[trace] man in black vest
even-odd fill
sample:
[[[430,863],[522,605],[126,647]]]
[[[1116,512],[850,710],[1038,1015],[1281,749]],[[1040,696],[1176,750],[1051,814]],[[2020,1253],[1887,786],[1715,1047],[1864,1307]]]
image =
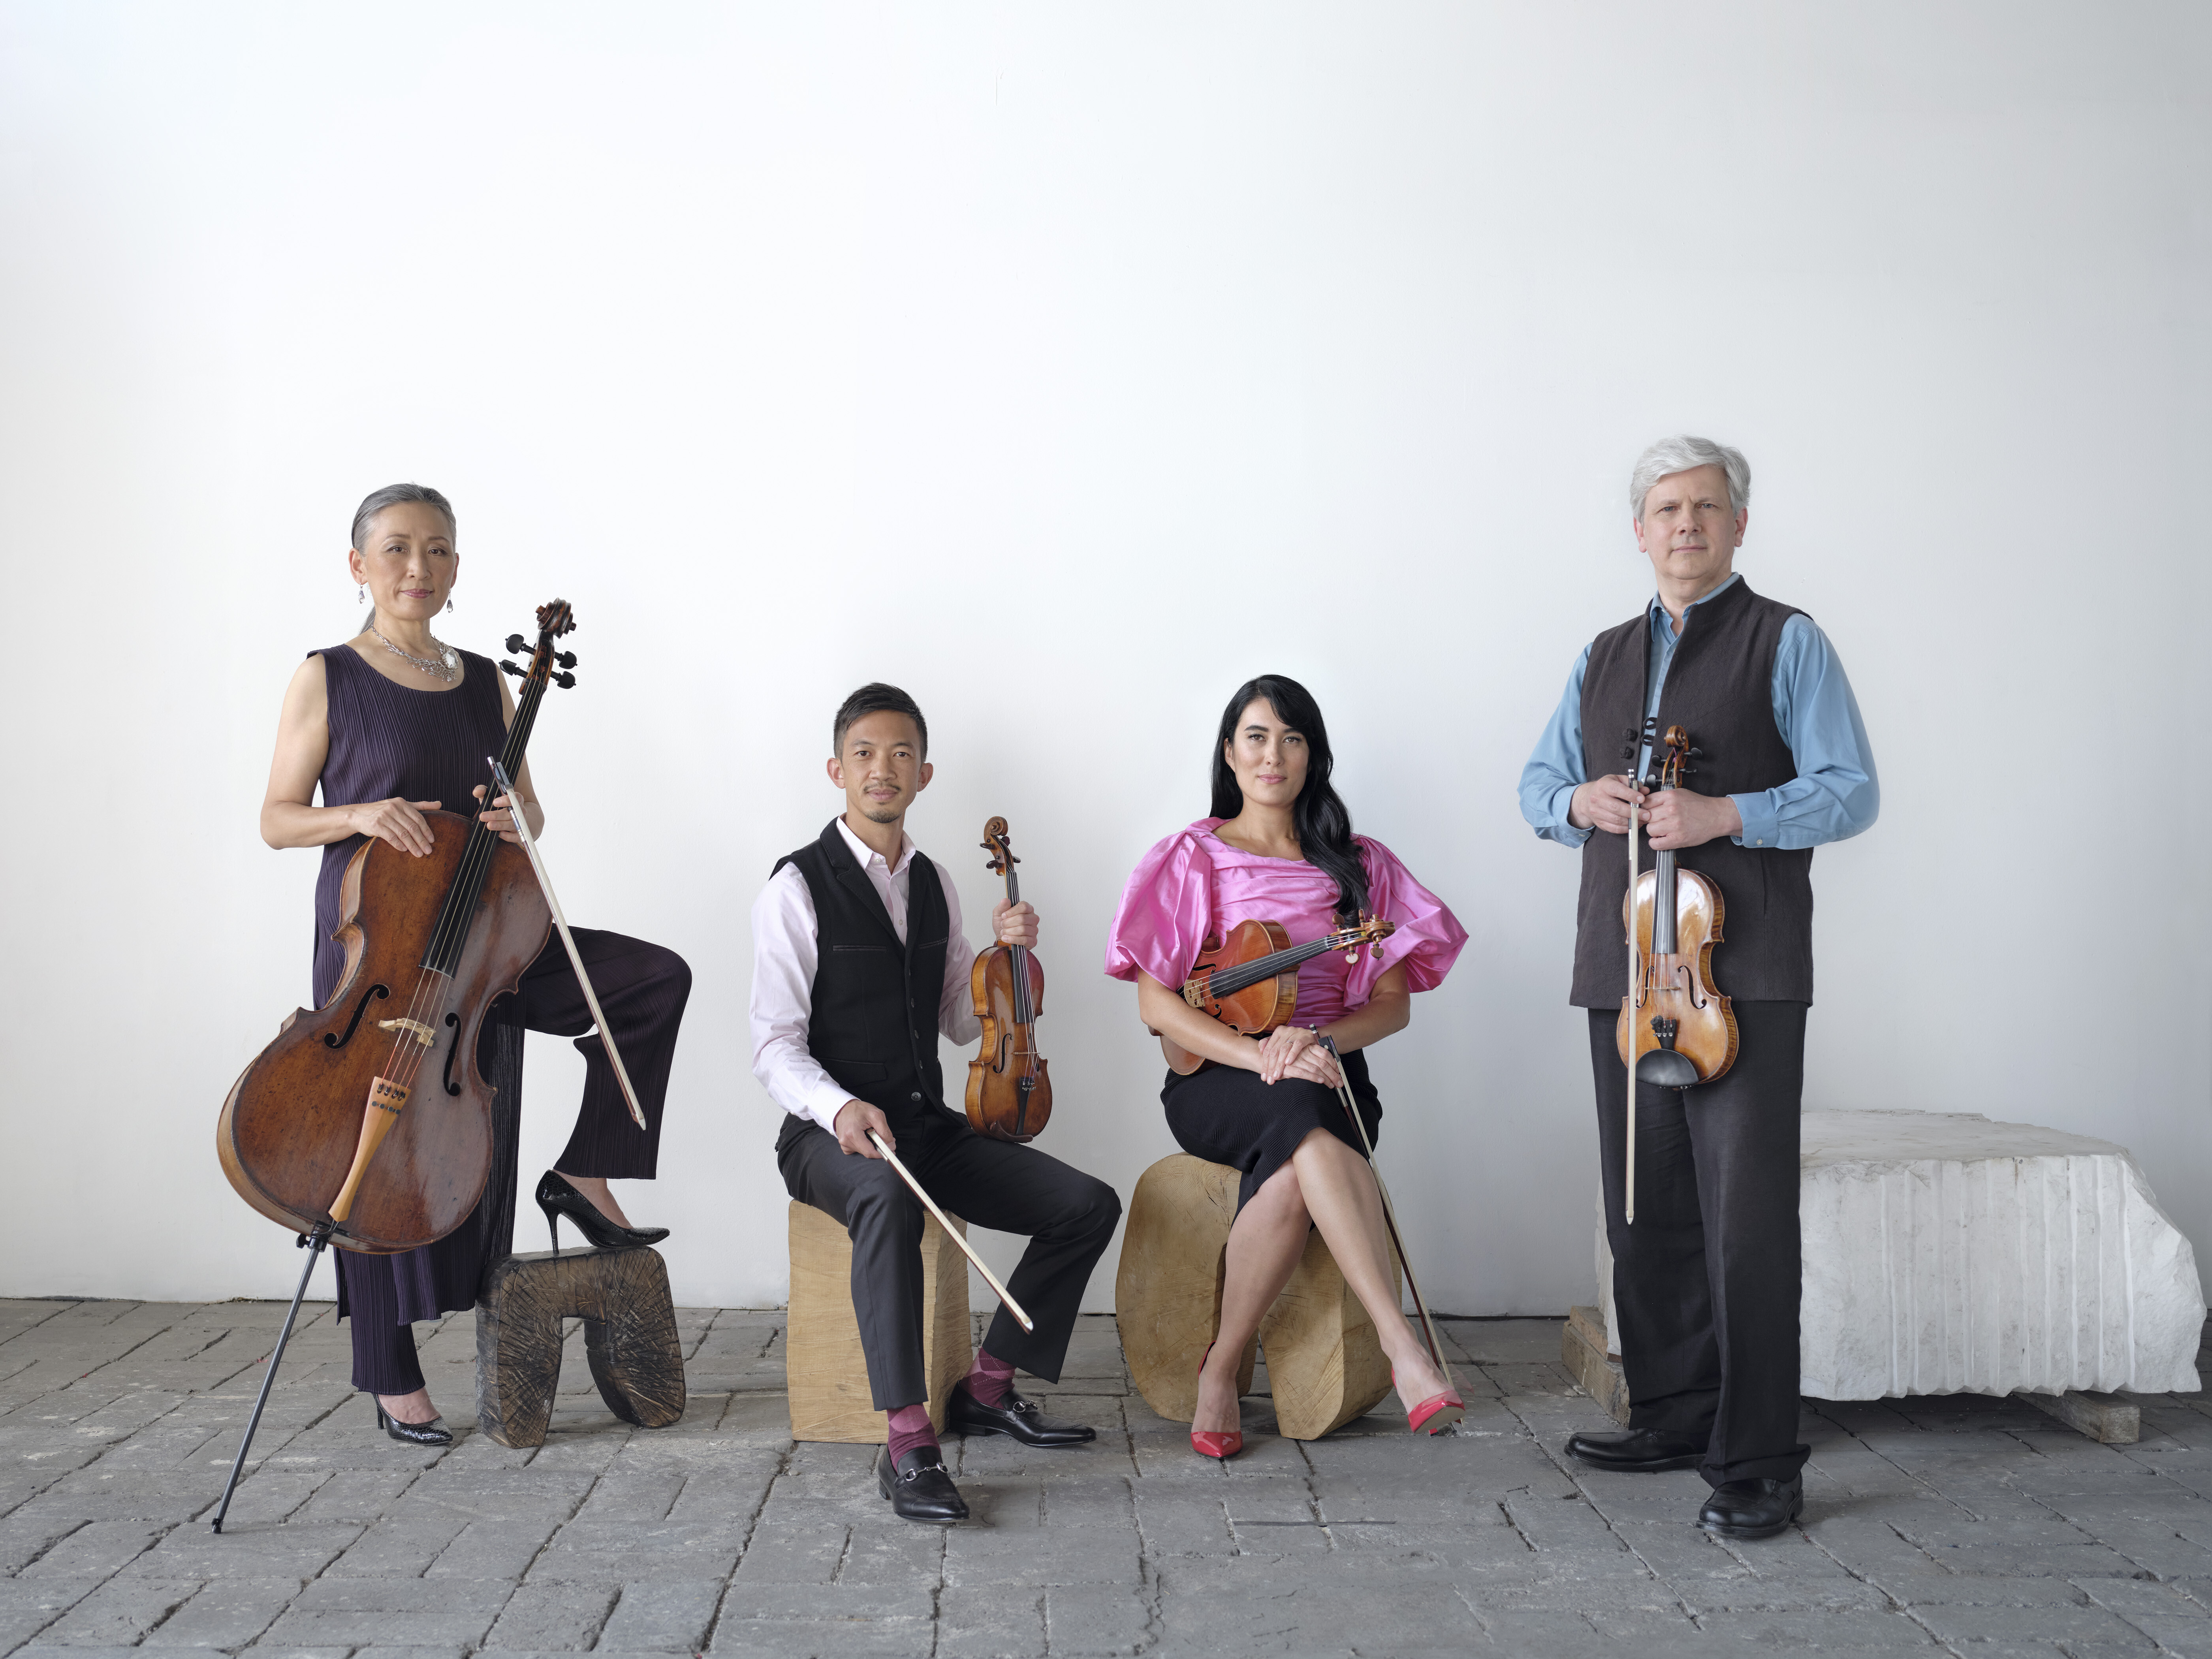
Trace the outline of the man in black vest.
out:
[[[1001,1307],[948,1410],[955,1432],[1009,1435],[1027,1446],[1066,1447],[1094,1440],[1092,1428],[1048,1419],[1011,1387],[1016,1367],[1056,1382],[1085,1285],[1121,1215],[1113,1188],[1029,1146],[979,1135],[945,1101],[938,1033],[969,1043],[980,1035],[969,988],[975,952],[962,934],[957,893],[903,832],[903,817],[932,776],[922,713],[904,691],[878,683],[854,692],[836,715],[829,778],[846,792],[847,809],[815,842],[781,860],[752,909],[755,969],[750,1009],[756,1075],[787,1115],[775,1151],[789,1193],[846,1225],[853,1241],[852,1291],[875,1407],[888,1413],[887,1443],[875,1467],[879,1490],[902,1518],[942,1522],[965,1519],[969,1511],[946,1470],[928,1417],[924,1368],[921,1204],[867,1138],[878,1134],[940,1206],[982,1227],[1031,1237],[1007,1287],[1036,1325],[1027,1334]],[[994,908],[994,935],[1006,944],[1035,946],[1038,921],[1030,905]]]
[[[1587,1009],[1616,1315],[1632,1410],[1626,1434],[1575,1434],[1566,1449],[1589,1466],[1631,1473],[1696,1467],[1712,1488],[1698,1524],[1728,1538],[1764,1538],[1781,1533],[1800,1512],[1805,1446],[1797,1441],[1800,1273],[1799,1133],[1806,1015],[1813,997],[1811,849],[1867,829],[1878,812],[1879,788],[1863,723],[1838,658],[1808,615],[1753,593],[1732,565],[1746,527],[1750,471],[1740,452],[1686,435],[1656,443],[1637,463],[1629,490],[1637,540],[1656,572],[1658,592],[1642,614],[1598,635],[1577,663],[1560,706],[1521,778],[1521,809],[1540,836],[1583,848],[1572,1004]],[[1624,1216],[1627,1090],[1615,1034],[1628,969],[1622,914],[1630,802],[1638,804],[1652,850],[1676,849],[1722,891],[1725,934],[1711,962],[1717,988],[1731,998],[1741,1042],[1734,1065],[1718,1080],[1680,1091],[1638,1084],[1636,1221]],[[1697,787],[1650,792],[1650,731],[1680,724],[1701,751]]]

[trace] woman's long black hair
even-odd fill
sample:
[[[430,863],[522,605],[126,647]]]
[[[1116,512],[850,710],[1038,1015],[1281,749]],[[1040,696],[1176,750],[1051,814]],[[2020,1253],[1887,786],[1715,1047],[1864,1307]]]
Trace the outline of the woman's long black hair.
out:
[[[1332,785],[1333,756],[1322,713],[1311,694],[1301,684],[1281,675],[1261,675],[1246,683],[1232,696],[1222,716],[1213,753],[1211,816],[1226,820],[1241,812],[1244,797],[1225,755],[1243,709],[1255,698],[1266,698],[1279,720],[1305,738],[1310,757],[1304,784],[1293,805],[1294,825],[1304,859],[1334,878],[1340,892],[1337,916],[1346,926],[1357,921],[1368,903],[1367,880],[1358,848],[1353,843],[1350,813]]]

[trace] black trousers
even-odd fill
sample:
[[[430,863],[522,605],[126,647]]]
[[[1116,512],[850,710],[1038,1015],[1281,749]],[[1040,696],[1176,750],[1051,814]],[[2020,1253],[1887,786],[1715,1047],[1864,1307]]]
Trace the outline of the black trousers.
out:
[[[1797,1201],[1806,1003],[1737,1000],[1733,1006],[1741,1038],[1737,1060],[1718,1081],[1682,1091],[1638,1085],[1637,1220],[1624,1218],[1626,1079],[1616,1044],[1616,1011],[1589,1010],[1589,1024],[1601,1144],[1603,1193],[1624,1370],[1632,1401],[1630,1426],[1706,1442],[1700,1473],[1711,1486],[1753,1478],[1790,1479],[1804,1465],[1809,1449],[1797,1440],[1801,1245]]]
[[[574,927],[574,938],[649,1125],[641,1133],[632,1119],[565,951],[556,934],[526,971],[507,1019],[528,1030],[572,1037],[586,1063],[586,1084],[573,1133],[556,1166],[571,1175],[651,1179],[655,1173],[668,1077],[690,985],[690,972],[682,957],[665,948],[611,932]],[[392,1258],[337,1250],[332,1253],[344,1279],[354,1354],[354,1386],[384,1395],[407,1395],[424,1386],[410,1326],[401,1319],[401,1295]],[[464,1282],[473,1287],[486,1263],[465,1264]]]
[[[1121,1206],[1112,1187],[1030,1146],[979,1135],[950,1111],[927,1107],[889,1115],[900,1159],[940,1207],[975,1225],[1030,1237],[1030,1243],[1006,1285],[1036,1326],[1026,1334],[1001,1305],[984,1340],[989,1352],[1048,1381],[1057,1381],[1088,1279],[1115,1229]],[[853,1243],[851,1290],[875,1407],[884,1412],[926,1401],[921,1241],[926,1212],[887,1162],[843,1152],[834,1136],[811,1121],[790,1118],[778,1143],[778,1162],[792,1198],[819,1208],[848,1229]]]

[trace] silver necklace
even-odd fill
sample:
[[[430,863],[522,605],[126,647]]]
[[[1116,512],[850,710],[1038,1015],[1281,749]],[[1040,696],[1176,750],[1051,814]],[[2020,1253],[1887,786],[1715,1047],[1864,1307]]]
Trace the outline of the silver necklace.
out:
[[[459,678],[460,672],[459,658],[453,648],[432,637],[432,642],[441,653],[437,659],[426,659],[416,656],[395,644],[371,623],[368,629],[386,648],[424,672],[450,685]]]

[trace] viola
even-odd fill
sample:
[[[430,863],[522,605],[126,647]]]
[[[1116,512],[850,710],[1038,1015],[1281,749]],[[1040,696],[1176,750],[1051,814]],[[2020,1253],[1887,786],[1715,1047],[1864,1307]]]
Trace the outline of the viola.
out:
[[[1360,946],[1375,945],[1395,932],[1395,924],[1383,917],[1371,916],[1315,940],[1293,945],[1281,924],[1261,919],[1244,920],[1224,935],[1208,935],[1180,991],[1186,1003],[1246,1036],[1259,1036],[1290,1021],[1295,1014],[1298,965],[1314,957],[1340,949],[1347,952],[1347,962],[1356,962]],[[1206,1061],[1162,1034],[1162,1045],[1170,1067],[1179,1074],[1190,1074]]]
[[[233,1086],[218,1118],[218,1156],[233,1186],[254,1210],[287,1227],[362,1253],[398,1253],[431,1243],[459,1226],[478,1202],[491,1169],[494,1087],[477,1069],[477,1042],[490,1003],[513,989],[546,943],[552,919],[526,854],[471,816],[428,811],[434,850],[419,859],[372,837],[353,855],[342,881],[340,939],[346,948],[345,969],[330,1001],[319,1010],[296,1009]],[[573,685],[574,656],[553,647],[575,625],[570,606],[558,599],[537,611],[538,632],[529,669],[500,665],[524,682],[500,760],[507,776],[518,775],[547,684]]]
[[[1629,982],[1617,1027],[1618,1051],[1635,1080],[1679,1090],[1716,1079],[1730,1069],[1738,1050],[1738,1032],[1729,999],[1714,988],[1711,963],[1713,947],[1723,940],[1724,898],[1710,878],[1679,865],[1673,849],[1657,851],[1653,870],[1637,873],[1637,811],[1632,805],[1630,838],[1632,884],[1623,903],[1630,957]],[[1666,757],[1650,787],[1678,789],[1695,769],[1687,763],[1699,755],[1684,726],[1673,725],[1660,738]]]
[[[1034,952],[1024,946],[994,944],[978,954],[971,969],[970,986],[974,1011],[983,1028],[979,1057],[970,1062],[965,1099],[967,1121],[980,1133],[1015,1142],[1028,1142],[1045,1127],[1051,1112],[1052,1095],[1047,1062],[1037,1048],[1034,1024],[1041,1012],[1045,976]],[[986,867],[1004,878],[1007,903],[1021,902],[1006,819],[994,816],[986,822],[981,845],[992,856]]]

